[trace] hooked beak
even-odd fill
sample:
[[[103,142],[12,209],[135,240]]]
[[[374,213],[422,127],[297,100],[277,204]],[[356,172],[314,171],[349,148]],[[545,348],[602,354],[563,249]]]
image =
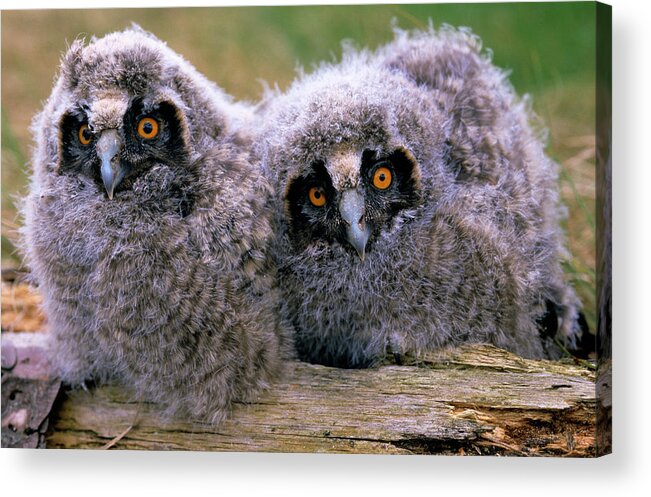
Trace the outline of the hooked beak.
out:
[[[339,205],[339,210],[342,217],[346,223],[347,240],[356,250],[362,261],[364,261],[365,255],[365,248],[371,233],[371,228],[364,220],[365,209],[363,196],[353,189],[343,191]]]
[[[102,132],[97,142],[96,149],[101,161],[101,177],[109,198],[112,199],[114,194],[115,189],[125,176],[126,170],[121,164],[119,153],[122,147],[122,143],[116,129],[109,129]]]

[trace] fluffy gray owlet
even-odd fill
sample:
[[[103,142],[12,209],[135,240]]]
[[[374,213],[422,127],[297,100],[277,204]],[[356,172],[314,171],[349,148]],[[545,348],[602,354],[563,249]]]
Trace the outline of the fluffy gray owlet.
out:
[[[87,379],[115,379],[134,387],[138,398],[165,403],[168,412],[216,422],[224,417],[232,400],[245,400],[270,382],[279,371],[279,352],[284,345],[276,310],[278,293],[267,247],[272,232],[268,182],[255,173],[246,153],[246,136],[237,129],[252,115],[246,107],[233,104],[228,96],[154,36],[135,27],[85,44],[76,40],[62,59],[59,76],[44,108],[32,123],[36,142],[30,191],[24,205],[24,243],[27,260],[41,291],[53,338],[54,360],[63,380],[75,385]]]
[[[395,41],[374,52],[346,49],[341,64],[323,64],[310,75],[301,74],[285,94],[270,94],[261,107],[265,119],[256,144],[265,170],[277,185],[277,214],[282,224],[274,246],[285,300],[284,313],[294,324],[298,354],[305,360],[346,367],[366,367],[387,354],[414,353],[463,342],[489,342],[526,357],[544,357],[556,354],[541,332],[549,332],[571,346],[579,332],[577,296],[565,281],[560,261],[565,252],[559,224],[560,211],[556,165],[544,155],[541,139],[531,128],[526,103],[517,98],[505,77],[481,52],[480,41],[469,33],[446,28],[438,32],[397,32]]]

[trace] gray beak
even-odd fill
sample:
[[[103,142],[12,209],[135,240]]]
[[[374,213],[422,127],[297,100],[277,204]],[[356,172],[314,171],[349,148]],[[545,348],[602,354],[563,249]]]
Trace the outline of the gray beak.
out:
[[[350,189],[343,192],[339,205],[339,211],[346,224],[347,238],[349,242],[356,250],[362,261],[365,259],[365,248],[371,233],[371,228],[364,220],[365,209],[364,204],[364,198],[354,189]]]
[[[122,143],[116,129],[109,129],[102,132],[97,142],[96,149],[101,161],[101,177],[109,198],[113,199],[114,190],[124,177],[126,170],[121,164],[119,153],[122,147]]]

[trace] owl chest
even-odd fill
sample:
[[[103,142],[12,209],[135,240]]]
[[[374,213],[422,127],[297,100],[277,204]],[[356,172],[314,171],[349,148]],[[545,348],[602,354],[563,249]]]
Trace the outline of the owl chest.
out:
[[[94,309],[96,315],[112,313],[127,315],[134,313],[129,309],[140,308],[143,304],[171,290],[191,267],[191,250],[183,219],[166,216],[156,218],[142,214],[137,216],[119,211],[106,212],[96,205],[80,206],[73,210],[70,206],[53,208],[47,205],[41,205],[38,211],[32,240],[42,267],[41,280],[45,280],[60,294],[65,293],[68,299],[74,298],[78,306]]]
[[[391,256],[378,258],[371,254],[363,261],[355,260],[338,263],[332,261],[328,264],[324,263],[307,264],[307,262],[291,264],[290,269],[283,277],[283,285],[288,293],[295,301],[295,306],[310,315],[339,316],[342,323],[361,318],[373,321],[380,321],[397,317],[423,302],[432,300],[436,290],[425,268],[418,264],[402,264],[395,261]]]

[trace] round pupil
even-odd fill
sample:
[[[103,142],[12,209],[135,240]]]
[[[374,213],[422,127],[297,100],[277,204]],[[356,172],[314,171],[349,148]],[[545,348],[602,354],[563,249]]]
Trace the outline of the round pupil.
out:
[[[90,140],[91,138],[91,133],[88,127],[85,127],[82,131],[82,135],[85,141],[86,140]]]
[[[153,131],[153,125],[149,122],[145,122],[143,125],[143,130],[145,134],[151,134]]]
[[[385,173],[381,172],[379,176],[379,180],[380,182],[384,182],[386,179],[386,177]]]
[[[320,199],[322,194],[321,193],[319,190],[315,190],[313,194],[316,200]]]

